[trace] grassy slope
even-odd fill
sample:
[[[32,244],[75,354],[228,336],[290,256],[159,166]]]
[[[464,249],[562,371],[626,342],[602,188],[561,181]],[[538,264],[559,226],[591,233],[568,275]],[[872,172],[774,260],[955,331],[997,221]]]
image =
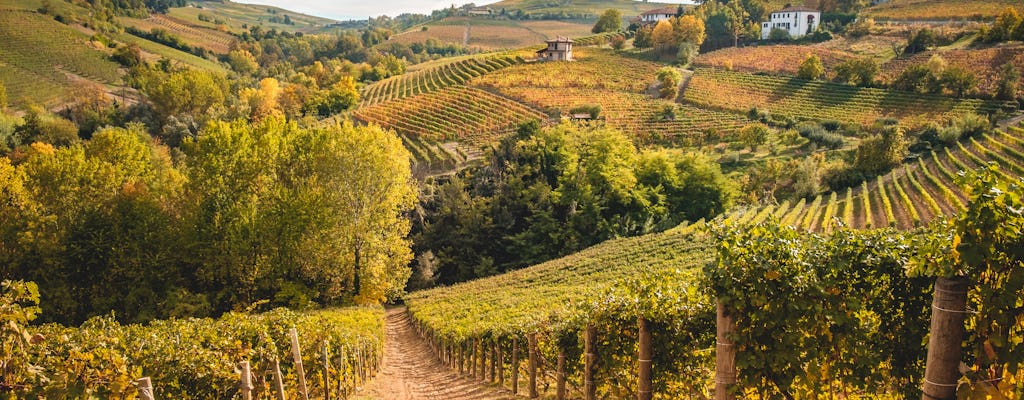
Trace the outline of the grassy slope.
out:
[[[1012,6],[1024,12],[1024,3],[1018,0],[891,0],[891,1],[868,8],[861,14],[878,19],[907,20],[990,20],[1005,8]]]
[[[559,1],[545,0],[504,0],[486,6],[492,9],[510,11],[521,10],[528,14],[557,13],[562,11],[573,14],[588,14],[596,16],[607,9],[618,9],[625,17],[637,16],[647,10],[676,5],[663,3],[634,1],[635,0],[563,0]]]
[[[589,35],[593,23],[588,21],[520,21],[465,17],[452,17],[413,28],[394,36],[392,40],[407,44],[434,39],[444,43],[464,44],[467,22],[470,27],[469,47],[486,50],[518,48],[541,44],[546,40],[556,36],[577,37]],[[423,30],[424,25],[427,30]]]
[[[309,33],[318,31],[335,22],[329,19],[307,15],[271,6],[243,4],[227,1],[195,1],[196,7],[173,8],[169,11],[169,15],[191,23],[213,29],[217,28],[216,23],[199,21],[198,14],[205,14],[224,21],[229,30],[236,33],[247,31],[241,26],[262,26],[265,30],[273,28],[280,31],[301,32]],[[279,23],[271,23],[267,20],[274,15],[283,19],[286,14],[293,21],[295,25],[287,25]],[[267,10],[274,10],[273,14]]]

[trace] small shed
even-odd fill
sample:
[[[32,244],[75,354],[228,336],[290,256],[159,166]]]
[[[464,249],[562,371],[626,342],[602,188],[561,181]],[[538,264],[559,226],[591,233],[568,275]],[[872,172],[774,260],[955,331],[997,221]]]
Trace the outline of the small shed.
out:
[[[547,45],[547,48],[537,51],[537,57],[539,61],[572,61],[572,46],[574,42],[573,40],[565,37],[557,37],[554,39],[546,41]]]

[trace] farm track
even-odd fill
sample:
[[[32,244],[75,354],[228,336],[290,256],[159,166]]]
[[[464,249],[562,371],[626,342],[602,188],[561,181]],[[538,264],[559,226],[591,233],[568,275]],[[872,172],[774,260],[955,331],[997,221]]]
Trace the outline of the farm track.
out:
[[[355,398],[363,400],[375,399],[386,400],[438,399],[451,400],[493,400],[514,398],[509,392],[460,375],[445,366],[435,357],[427,342],[417,336],[412,320],[406,309],[401,308],[388,309],[386,323],[386,344],[380,372],[369,384],[356,394]]]

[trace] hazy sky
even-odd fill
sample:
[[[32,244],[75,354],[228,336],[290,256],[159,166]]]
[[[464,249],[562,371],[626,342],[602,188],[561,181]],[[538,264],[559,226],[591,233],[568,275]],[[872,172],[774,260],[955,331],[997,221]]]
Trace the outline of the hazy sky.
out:
[[[449,7],[454,3],[450,0],[446,1],[427,0],[423,1],[405,0],[373,0],[369,1],[345,0],[236,0],[243,3],[271,5],[306,14],[339,20],[366,19],[371,16],[377,17],[383,15],[395,16],[404,13],[420,13],[427,14],[434,10]],[[474,2],[479,5],[488,4],[495,1],[484,1],[461,0],[454,2],[457,6],[470,2]],[[686,1],[680,0],[669,0],[665,2],[679,3]]]

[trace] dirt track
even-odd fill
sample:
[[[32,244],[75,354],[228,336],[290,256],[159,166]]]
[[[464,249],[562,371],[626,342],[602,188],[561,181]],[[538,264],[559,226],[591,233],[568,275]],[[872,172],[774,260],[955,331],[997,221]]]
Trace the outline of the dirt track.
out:
[[[465,400],[493,400],[514,398],[509,391],[477,381],[461,377],[435,358],[427,343],[417,336],[405,308],[394,308],[387,311],[386,343],[381,370],[374,379],[355,395],[356,399],[406,400],[421,399]]]

